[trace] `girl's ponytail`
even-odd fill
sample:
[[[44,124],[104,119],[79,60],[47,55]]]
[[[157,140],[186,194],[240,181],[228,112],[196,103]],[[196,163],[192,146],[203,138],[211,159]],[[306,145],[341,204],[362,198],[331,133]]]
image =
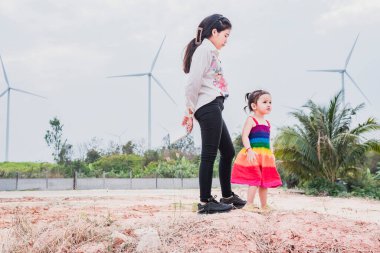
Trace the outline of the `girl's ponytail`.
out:
[[[202,42],[206,38],[210,38],[212,35],[212,30],[215,29],[219,32],[227,29],[231,29],[232,25],[228,19],[222,15],[218,14],[214,14],[205,18],[199,25],[197,29],[196,37],[190,41],[186,47],[183,62],[183,69],[185,73],[189,73],[191,65],[193,55],[196,49]]]
[[[189,73],[191,64],[192,57],[196,49],[199,45],[196,45],[196,39],[198,38],[193,38],[188,44],[186,48],[185,54],[183,62],[183,69],[186,74]]]

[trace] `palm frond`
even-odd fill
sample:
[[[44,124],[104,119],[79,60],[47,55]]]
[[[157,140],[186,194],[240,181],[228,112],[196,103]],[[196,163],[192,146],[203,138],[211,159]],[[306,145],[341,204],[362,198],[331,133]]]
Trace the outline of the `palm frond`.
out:
[[[380,130],[380,126],[376,121],[374,118],[368,118],[366,122],[360,124],[349,132],[356,135],[359,135],[370,132]]]
[[[293,172],[302,178],[311,178],[317,176],[323,177],[333,182],[339,173],[340,175],[351,168],[357,168],[363,165],[366,152],[372,150],[380,153],[380,142],[378,139],[366,140],[365,134],[380,130],[380,126],[375,119],[371,118],[353,128],[351,127],[353,118],[365,105],[361,104],[353,108],[347,105],[342,105],[342,93],[340,92],[330,100],[327,107],[317,105],[313,100],[308,100],[301,109],[296,110],[290,113],[299,123],[291,127],[281,127],[278,135],[275,140],[275,151],[277,159],[281,160],[281,165],[286,171]]]

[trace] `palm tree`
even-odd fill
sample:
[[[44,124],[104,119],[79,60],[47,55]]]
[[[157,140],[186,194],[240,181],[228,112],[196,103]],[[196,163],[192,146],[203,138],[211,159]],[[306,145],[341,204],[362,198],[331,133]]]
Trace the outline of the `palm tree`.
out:
[[[307,180],[318,178],[322,178],[334,183],[338,177],[344,176],[347,171],[362,169],[365,159],[365,155],[367,151],[371,151],[380,152],[380,140],[366,138],[368,134],[380,129],[380,126],[374,118],[369,118],[364,122],[352,128],[353,118],[365,105],[361,104],[353,108],[342,103],[342,93],[340,92],[332,98],[327,107],[318,105],[310,99],[303,107],[307,109],[306,112],[300,109],[290,113],[298,120],[299,124],[294,126],[289,126],[281,128],[275,140],[274,146],[275,154],[281,167],[287,172],[293,173],[297,175],[302,179]]]

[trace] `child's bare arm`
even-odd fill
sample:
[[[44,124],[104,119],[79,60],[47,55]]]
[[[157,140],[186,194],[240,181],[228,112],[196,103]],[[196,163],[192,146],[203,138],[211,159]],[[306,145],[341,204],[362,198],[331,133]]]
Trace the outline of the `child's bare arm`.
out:
[[[252,128],[255,124],[255,123],[251,117],[248,117],[244,125],[242,135],[242,140],[243,144],[247,151],[247,159],[250,164],[253,164],[255,159],[256,154],[251,148],[251,146],[249,138],[249,134]]]
[[[249,148],[251,147],[249,139],[249,134],[252,128],[255,124],[255,123],[251,117],[248,117],[244,125],[242,133],[242,141],[245,148]]]

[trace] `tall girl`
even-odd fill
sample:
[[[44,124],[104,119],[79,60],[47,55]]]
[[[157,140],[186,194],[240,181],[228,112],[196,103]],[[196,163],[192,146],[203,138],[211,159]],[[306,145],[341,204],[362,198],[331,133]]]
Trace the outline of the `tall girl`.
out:
[[[185,94],[186,100],[186,115],[183,120],[182,124],[186,127],[188,134],[193,130],[193,118],[197,120],[200,126],[202,143],[201,160],[199,171],[200,201],[198,208],[198,213],[206,213],[225,212],[229,211],[234,207],[240,208],[244,206],[246,202],[241,199],[231,191],[231,169],[232,163],[235,153],[231,138],[226,125],[223,119],[222,114],[225,99],[229,96],[228,85],[224,77],[219,56],[219,52],[226,44],[232,28],[231,22],[225,17],[219,14],[215,14],[205,18],[199,25],[197,29],[196,37],[190,41],[186,48],[183,63],[183,71],[188,74],[188,81]],[[213,174],[213,168],[218,149],[220,153],[219,174],[222,196],[219,203],[211,194],[211,190]]]

